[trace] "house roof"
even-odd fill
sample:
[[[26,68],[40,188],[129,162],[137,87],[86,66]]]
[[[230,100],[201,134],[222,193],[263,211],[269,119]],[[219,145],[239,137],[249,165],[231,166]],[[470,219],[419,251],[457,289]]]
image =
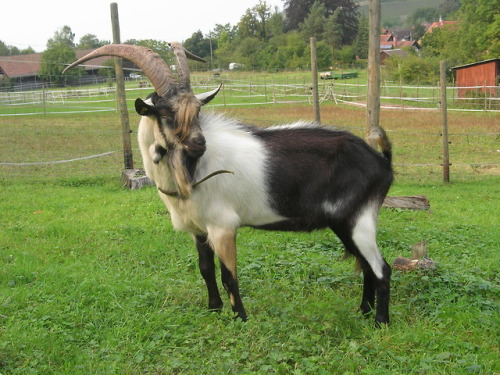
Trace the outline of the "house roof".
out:
[[[36,53],[34,54],[29,54],[9,56],[0,56],[0,74],[5,74],[10,78],[19,78],[37,76],[41,68],[42,53]],[[93,70],[97,67],[101,67],[110,58],[106,56],[102,56],[88,61],[84,66],[84,70]],[[92,49],[86,49],[84,50],[79,50],[75,51],[77,59],[82,57],[94,50]]]
[[[398,40],[411,40],[412,38],[412,29],[410,28],[393,28],[389,29],[386,29],[384,34],[390,34],[395,38]]]
[[[380,49],[383,50],[398,49],[402,47],[413,47],[420,48],[420,45],[416,41],[412,40],[399,40],[394,34],[390,32],[386,32],[385,34],[380,35]]]
[[[406,47],[410,47],[417,46],[418,48],[418,43],[415,41],[398,41],[396,44],[397,48]]]
[[[0,56],[0,70],[2,74],[6,74],[10,78],[18,78],[32,76],[37,75],[40,69],[41,65],[41,54],[24,54],[26,55],[4,56]]]
[[[408,55],[408,52],[405,51],[400,49],[394,49],[390,50],[387,50],[381,51],[381,54],[386,54],[389,56],[393,56],[404,57]]]
[[[490,59],[481,61],[468,64],[454,67],[450,68],[452,69],[460,69],[474,66],[495,61],[500,62],[500,58],[492,58],[494,59]]]
[[[445,21],[441,19],[440,20],[431,24],[426,31],[426,33],[432,33],[433,29],[449,25],[452,25],[456,23],[458,21]]]

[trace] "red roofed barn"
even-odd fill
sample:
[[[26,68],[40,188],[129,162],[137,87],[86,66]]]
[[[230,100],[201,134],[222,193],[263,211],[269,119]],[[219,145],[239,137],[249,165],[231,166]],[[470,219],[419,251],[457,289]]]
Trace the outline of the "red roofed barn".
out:
[[[458,93],[458,97],[466,97],[468,92],[473,91],[486,93],[487,92],[492,96],[498,96],[498,90],[496,86],[500,86],[500,58],[496,58],[452,68],[456,73],[456,86],[459,88]]]
[[[29,89],[37,87],[37,83],[42,84],[44,81],[37,77],[41,68],[42,53],[36,53],[34,54],[30,54],[7,56],[0,56],[0,79],[8,79],[13,80],[15,86],[22,84]],[[111,58],[109,57],[106,56],[93,59],[86,62],[83,68],[88,74],[97,74],[97,70],[103,67],[105,62]],[[75,51],[77,59],[82,57],[94,50],[92,49],[87,49],[85,50],[79,50]]]

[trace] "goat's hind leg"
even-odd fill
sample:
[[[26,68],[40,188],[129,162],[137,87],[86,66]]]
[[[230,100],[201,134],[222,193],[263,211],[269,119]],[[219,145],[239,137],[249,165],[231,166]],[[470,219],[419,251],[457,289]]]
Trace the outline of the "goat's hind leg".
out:
[[[199,257],[199,266],[200,272],[205,281],[208,292],[208,306],[210,310],[220,312],[222,308],[223,304],[218,288],[215,273],[214,253],[208,242],[206,234],[201,236],[195,236],[195,242]]]
[[[362,311],[366,314],[372,307],[376,298],[375,324],[378,326],[389,323],[389,308],[391,268],[383,257],[376,243],[376,230],[377,224],[378,206],[374,205],[368,205],[356,219],[352,231],[352,240],[355,247],[354,253],[360,261],[363,269],[364,279],[364,288],[361,306]]]
[[[376,208],[372,206],[365,209],[354,222],[354,225],[345,224],[332,226],[333,230],[341,240],[345,246],[347,251],[356,257],[362,269],[364,278],[363,287],[363,294],[360,308],[364,316],[368,316],[375,307],[375,324],[378,326],[389,323],[389,308],[391,268],[387,263],[380,252],[376,243],[376,222],[377,212]]]

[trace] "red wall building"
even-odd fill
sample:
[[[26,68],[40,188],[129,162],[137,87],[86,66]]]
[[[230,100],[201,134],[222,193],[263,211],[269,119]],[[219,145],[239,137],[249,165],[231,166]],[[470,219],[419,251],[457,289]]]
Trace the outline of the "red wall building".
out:
[[[467,91],[479,91],[484,93],[486,91],[490,93],[490,95],[495,97],[499,95],[499,91],[498,87],[500,83],[500,58],[492,59],[452,68],[456,73],[456,87],[458,87],[458,98],[466,97]]]

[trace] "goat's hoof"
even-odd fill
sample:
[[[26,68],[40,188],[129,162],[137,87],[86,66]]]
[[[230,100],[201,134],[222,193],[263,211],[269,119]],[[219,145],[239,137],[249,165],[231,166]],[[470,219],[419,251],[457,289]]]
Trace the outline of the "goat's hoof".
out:
[[[223,303],[219,303],[215,304],[209,304],[208,309],[208,310],[212,312],[221,313],[223,307]]]
[[[248,319],[246,313],[247,312],[237,312],[237,315],[235,315],[234,320],[241,320],[242,322],[246,322]]]
[[[381,329],[384,328],[388,328],[389,326],[389,319],[382,321],[375,320],[375,325],[374,323],[375,328]]]
[[[371,317],[374,310],[371,304],[367,303],[362,303],[360,306],[361,314],[362,312],[363,317],[367,318]]]

